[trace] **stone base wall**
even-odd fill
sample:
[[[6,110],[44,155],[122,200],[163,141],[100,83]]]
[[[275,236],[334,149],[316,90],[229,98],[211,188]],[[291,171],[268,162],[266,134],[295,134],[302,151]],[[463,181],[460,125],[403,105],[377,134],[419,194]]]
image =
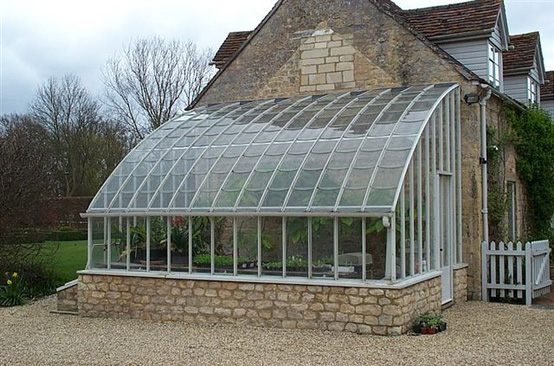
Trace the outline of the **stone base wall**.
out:
[[[57,292],[57,310],[61,311],[78,312],[78,288],[77,284],[66,288]]]
[[[180,279],[148,278],[106,275],[80,275],[78,295],[80,315],[90,317],[132,318],[150,320],[244,324],[258,326],[298,329],[315,329],[383,335],[400,335],[409,329],[412,321],[418,314],[428,311],[441,312],[441,279],[437,277],[403,289],[386,289],[349,287],[266,284]]]
[[[454,301],[455,303],[466,302],[468,298],[468,290],[467,267],[462,268],[453,270],[453,283]]]

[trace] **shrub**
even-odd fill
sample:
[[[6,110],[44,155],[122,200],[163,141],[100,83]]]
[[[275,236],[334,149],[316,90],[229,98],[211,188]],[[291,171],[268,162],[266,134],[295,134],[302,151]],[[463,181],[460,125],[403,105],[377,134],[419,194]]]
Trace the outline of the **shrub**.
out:
[[[0,306],[5,307],[9,307],[13,306],[22,305],[26,302],[26,294],[27,290],[22,276],[19,276],[17,272],[13,272],[10,276],[9,272],[5,274],[6,279],[2,281],[3,285],[0,288]]]
[[[532,227],[531,239],[554,239],[554,233],[551,220],[554,214],[554,157],[554,125],[552,120],[546,112],[535,106],[518,115],[514,113],[508,113],[515,134],[514,139],[518,156],[517,169],[519,175],[527,185],[527,189]]]
[[[87,234],[86,230],[76,230],[72,229],[68,230],[65,228],[61,228],[60,230],[56,230],[51,232],[49,239],[53,241],[70,241],[83,240],[87,240]]]

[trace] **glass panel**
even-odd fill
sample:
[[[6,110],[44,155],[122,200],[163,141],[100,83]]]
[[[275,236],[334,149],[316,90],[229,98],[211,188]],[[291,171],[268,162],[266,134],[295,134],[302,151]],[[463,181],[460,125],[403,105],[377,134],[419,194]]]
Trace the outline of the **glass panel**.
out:
[[[208,217],[192,217],[192,245],[193,265],[192,272],[197,273],[211,273],[211,259],[210,248],[211,236],[210,221]]]
[[[167,271],[167,217],[150,217],[150,272],[161,271]]]
[[[282,277],[282,217],[262,217],[262,260],[263,266],[262,271],[263,275]]]
[[[107,233],[105,232],[106,226],[107,218],[89,218],[92,222],[92,250],[91,267],[96,269],[103,268],[107,268],[107,254],[106,237]]]
[[[238,270],[238,274],[245,275],[253,275],[257,276],[258,272],[258,240],[257,223],[258,219],[256,217],[252,218],[236,218],[237,226],[237,250],[238,260],[237,264]]]
[[[345,217],[339,219],[339,235],[338,262],[339,278],[356,279],[361,279],[362,277],[363,266],[362,249],[362,218],[353,218]],[[366,255],[366,265],[372,261],[371,256]]]
[[[214,259],[215,265],[215,273],[220,274],[233,275],[233,222],[232,218],[226,217],[213,217],[214,231],[214,245],[215,255]],[[211,267],[211,260],[209,264]]]
[[[171,227],[171,272],[188,272],[189,256],[189,245],[188,222],[188,217],[176,216],[178,217],[170,217]]]
[[[126,244],[126,221],[129,220],[122,217],[111,217],[109,219],[111,223],[111,269],[116,270],[126,270],[127,251]]]
[[[382,218],[372,218],[368,217],[366,220],[366,278],[369,280],[378,280],[385,279],[386,275],[386,263],[387,257],[386,253],[387,239],[387,231],[382,222]],[[401,236],[399,235],[399,231],[397,231],[397,237]]]
[[[291,217],[287,219],[286,233],[287,231],[286,266],[286,273],[287,277],[308,277],[308,227],[307,218],[303,217]]]
[[[129,219],[130,221],[130,270],[135,271],[146,271],[146,219],[143,217],[133,217]]]
[[[327,217],[314,217],[312,220],[312,277],[327,277],[334,280],[334,273],[333,266],[334,260],[333,237],[333,218]]]

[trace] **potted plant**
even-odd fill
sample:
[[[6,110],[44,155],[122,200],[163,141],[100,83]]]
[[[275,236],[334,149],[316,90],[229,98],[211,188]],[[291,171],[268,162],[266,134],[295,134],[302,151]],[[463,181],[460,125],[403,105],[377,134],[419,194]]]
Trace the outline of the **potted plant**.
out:
[[[423,334],[435,334],[442,331],[446,330],[447,325],[443,318],[441,314],[435,313],[425,312],[427,313],[420,314],[415,320],[412,329],[414,333]]]

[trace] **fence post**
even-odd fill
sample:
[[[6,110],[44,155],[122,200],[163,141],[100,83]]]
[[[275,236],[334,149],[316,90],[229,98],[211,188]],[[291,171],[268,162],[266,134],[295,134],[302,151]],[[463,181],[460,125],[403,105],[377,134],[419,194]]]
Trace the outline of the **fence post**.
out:
[[[482,249],[481,254],[482,258],[482,270],[481,268],[482,274],[482,301],[487,302],[488,300],[487,288],[488,278],[487,256],[488,244],[487,242],[483,241],[482,244]]]
[[[525,262],[526,266],[525,271],[526,271],[525,280],[526,301],[526,305],[531,305],[532,301],[533,282],[532,273],[532,250],[531,243],[527,241],[525,248]]]

